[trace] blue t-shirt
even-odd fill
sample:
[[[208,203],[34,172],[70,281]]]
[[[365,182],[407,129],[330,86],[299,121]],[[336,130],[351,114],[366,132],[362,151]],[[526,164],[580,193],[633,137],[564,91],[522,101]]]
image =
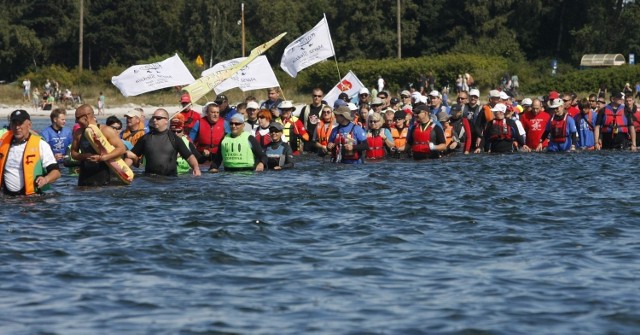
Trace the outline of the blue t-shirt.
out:
[[[54,130],[52,126],[49,126],[42,131],[40,135],[50,146],[54,154],[60,154],[65,155],[67,154],[69,145],[72,143],[72,133],[71,129],[67,128],[63,128],[58,131]],[[62,160],[57,161],[62,163]]]
[[[595,146],[595,142],[594,129],[597,113],[593,112],[591,120],[587,120],[588,114],[583,115],[579,112],[574,118],[577,130],[578,138],[577,148],[587,148]]]
[[[344,136],[351,134],[355,140],[355,144],[359,144],[363,143],[367,141],[366,137],[366,133],[364,129],[360,126],[350,122],[349,124],[344,126],[340,125],[333,129],[329,138],[328,142],[331,143],[335,142],[338,132]],[[341,162],[349,164],[360,163],[364,162],[363,158],[364,155],[361,154],[358,160],[341,159]]]

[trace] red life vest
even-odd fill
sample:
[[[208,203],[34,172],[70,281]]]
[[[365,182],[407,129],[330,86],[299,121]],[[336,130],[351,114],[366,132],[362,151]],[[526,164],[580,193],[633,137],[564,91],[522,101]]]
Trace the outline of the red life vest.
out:
[[[261,135],[260,132],[260,128],[257,128],[255,131],[254,136],[263,149],[264,148],[271,143],[271,138],[268,132],[264,135]]]
[[[215,124],[211,124],[208,118],[203,118],[198,121],[199,125],[198,133],[195,144],[198,151],[202,152],[206,149],[215,154],[216,154],[219,148],[221,142],[225,135],[224,123],[224,119],[220,118]]]
[[[381,159],[385,157],[384,143],[384,139],[381,137],[379,133],[375,136],[370,132],[367,135],[368,148],[366,152],[366,159]]]
[[[567,120],[568,113],[565,113],[564,117],[560,120],[556,120],[554,116],[551,121],[550,126],[550,131],[551,141],[557,143],[564,143],[566,140],[567,132],[566,134]]]
[[[419,124],[414,128],[413,135],[413,144],[411,148],[412,152],[419,153],[424,153],[428,154],[432,152],[429,146],[432,136],[435,140],[434,125],[429,121],[426,128],[423,130],[421,125]]]
[[[512,140],[513,138],[512,128],[508,124],[506,119],[499,120],[497,119],[492,122],[490,127],[489,134],[490,134],[489,139],[492,140]]]
[[[640,132],[640,108],[638,108],[634,114],[633,113],[634,118],[633,122],[634,126],[636,132]]]
[[[602,133],[615,133],[617,132],[628,133],[628,122],[625,116],[624,106],[622,105],[618,106],[618,110],[614,112],[611,106],[607,105],[604,110],[604,120],[602,128]]]

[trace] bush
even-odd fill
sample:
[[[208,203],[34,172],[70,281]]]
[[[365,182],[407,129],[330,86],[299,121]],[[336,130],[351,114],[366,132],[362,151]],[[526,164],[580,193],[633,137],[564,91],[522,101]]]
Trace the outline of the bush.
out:
[[[397,92],[408,87],[409,83],[415,83],[421,74],[427,75],[431,71],[436,79],[436,84],[439,89],[446,84],[454,86],[458,74],[469,73],[474,77],[475,85],[484,88],[494,87],[501,75],[507,69],[508,63],[505,58],[494,56],[486,56],[459,54],[441,55],[416,58],[373,60],[359,60],[338,64],[343,77],[350,69],[355,73],[365,86],[369,87],[374,86],[378,76],[382,76],[388,84],[391,92]],[[307,91],[318,85],[325,90],[330,89],[338,82],[338,76],[334,62],[328,61],[308,68],[301,72],[297,81],[298,89]]]

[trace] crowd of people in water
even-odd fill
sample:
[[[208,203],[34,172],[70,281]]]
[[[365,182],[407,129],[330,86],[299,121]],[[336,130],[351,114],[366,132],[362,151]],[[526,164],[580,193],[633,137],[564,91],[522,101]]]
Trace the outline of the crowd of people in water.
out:
[[[184,173],[201,174],[201,166],[210,172],[248,170],[254,171],[292,169],[296,156],[304,154],[328,157],[332,163],[360,164],[370,160],[397,159],[436,159],[447,155],[460,154],[593,150],[612,149],[636,151],[640,138],[640,111],[632,95],[621,92],[591,94],[587,97],[579,97],[572,92],[560,93],[552,91],[542,98],[515,99],[504,90],[490,90],[485,104],[481,102],[479,89],[459,90],[453,105],[437,90],[426,92],[406,89],[395,96],[384,90],[376,90],[373,95],[367,88],[362,88],[355,97],[343,93],[334,101],[325,101],[321,88],[312,89],[310,102],[298,110],[292,101],[280,99],[280,88],[272,88],[267,91],[268,99],[260,103],[252,96],[232,107],[224,94],[217,95],[215,101],[206,103],[200,113],[193,109],[189,94],[183,94],[180,99],[182,109],[173,116],[164,108],[156,109],[148,121],[142,109],[136,108],[126,113],[124,123],[115,116],[107,117],[105,124],[99,124],[92,106],[84,104],[75,110],[75,124],[72,130],[66,127],[66,111],[62,108],[54,108],[50,115],[51,125],[39,133],[33,130],[29,113],[24,110],[16,110],[9,116],[9,127],[0,132],[0,176],[3,193],[10,195],[38,194],[61,176],[61,169],[66,166],[78,174],[78,186],[107,186],[115,181],[109,163],[122,158],[131,167],[144,166],[145,173],[166,176],[176,176]],[[109,152],[97,152],[84,135],[86,127],[97,124],[106,140],[115,148]]]

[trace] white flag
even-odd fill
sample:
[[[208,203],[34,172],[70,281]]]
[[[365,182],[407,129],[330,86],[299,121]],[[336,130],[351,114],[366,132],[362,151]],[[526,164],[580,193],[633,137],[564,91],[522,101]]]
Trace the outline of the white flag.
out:
[[[144,93],[164,88],[192,84],[195,80],[177,54],[172,57],[160,62],[150,64],[136,65],[128,68],[118,76],[112,77],[112,82],[121,92],[125,97],[138,95]]]
[[[353,96],[358,94],[361,88],[365,87],[353,72],[349,70],[349,73],[343,77],[341,81],[325,95],[325,100],[329,105],[333,107],[335,101],[337,100],[340,93],[345,92],[350,98]]]
[[[330,33],[328,24],[325,16],[315,27],[289,44],[285,49],[280,65],[282,69],[292,77],[296,77],[299,71],[334,55],[335,54]]]
[[[258,57],[240,70],[230,78],[224,81],[214,88],[216,95],[233,88],[237,87],[244,91],[254,90],[280,86],[268,60],[266,56],[263,55]],[[246,59],[246,57],[243,57],[218,63],[211,68],[202,72],[202,77],[230,68]]]

